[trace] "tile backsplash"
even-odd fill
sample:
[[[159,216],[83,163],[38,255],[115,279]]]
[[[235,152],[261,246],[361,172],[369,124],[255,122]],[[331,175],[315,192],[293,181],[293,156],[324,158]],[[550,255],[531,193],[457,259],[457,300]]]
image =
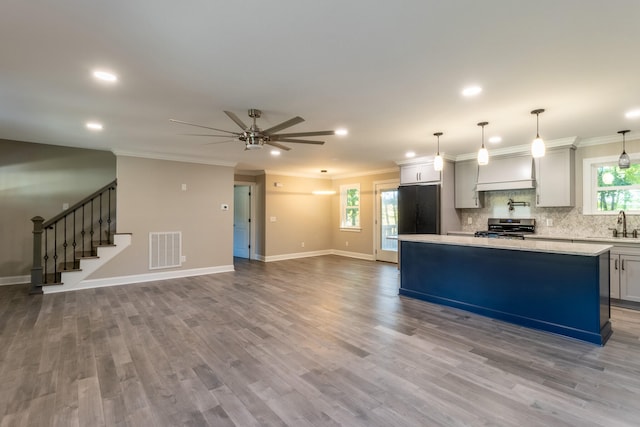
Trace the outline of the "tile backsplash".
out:
[[[462,231],[469,231],[486,230],[488,218],[536,218],[536,234],[563,237],[571,236],[582,237],[610,237],[612,233],[608,228],[616,227],[622,232],[622,225],[617,225],[617,217],[613,215],[582,215],[582,207],[564,208],[539,208],[535,206],[535,189],[525,190],[491,191],[484,193],[484,207],[477,209],[461,209]],[[635,228],[640,229],[640,215],[627,215],[627,229],[630,233]],[[514,206],[513,210],[509,211],[507,202],[510,198],[515,202],[525,202],[527,206]],[[472,220],[472,224],[468,224],[469,216]]]

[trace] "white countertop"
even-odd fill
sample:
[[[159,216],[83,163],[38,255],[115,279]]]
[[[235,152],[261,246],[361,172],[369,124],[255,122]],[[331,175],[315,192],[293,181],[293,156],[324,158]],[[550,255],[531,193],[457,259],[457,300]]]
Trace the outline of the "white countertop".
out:
[[[553,253],[586,256],[597,256],[611,249],[612,245],[593,243],[576,243],[559,241],[527,240],[501,239],[454,235],[412,234],[414,235],[399,235],[397,240],[406,241],[445,244],[462,246],[483,247],[512,250]]]

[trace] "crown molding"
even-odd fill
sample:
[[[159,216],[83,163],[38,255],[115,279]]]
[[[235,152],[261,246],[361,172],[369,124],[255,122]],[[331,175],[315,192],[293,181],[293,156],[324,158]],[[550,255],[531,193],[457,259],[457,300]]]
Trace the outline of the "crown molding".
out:
[[[401,160],[395,161],[396,164],[401,165],[406,165],[426,163],[433,163],[435,158],[435,154],[431,156],[424,156]],[[441,157],[446,161],[455,162],[457,158],[456,156],[447,154],[445,153],[441,153]]]
[[[523,155],[530,154],[531,145],[529,144],[520,145],[489,150],[490,157],[496,156]],[[545,145],[547,149],[560,148],[575,148],[579,138],[575,136],[546,141]],[[455,161],[459,161],[472,160],[477,158],[477,153],[467,153],[456,156]]]
[[[600,145],[615,143],[622,143],[622,137],[617,134],[616,135],[612,135],[597,137],[581,139],[577,147],[584,147]],[[626,139],[627,142],[634,140],[640,139],[640,132],[631,132],[627,134]]]
[[[332,178],[326,174],[312,173],[303,173],[286,171],[270,170],[265,170],[262,172],[266,175],[273,175],[284,176],[297,177],[308,178],[321,179],[325,179],[330,180]]]
[[[216,166],[235,167],[238,162],[228,162],[217,160],[213,160],[205,159],[201,157],[166,153],[160,153],[140,151],[131,151],[116,149],[112,149],[111,152],[116,156],[133,157],[157,160],[162,160],[211,165]]]
[[[399,171],[399,168],[395,167],[393,168],[389,168],[385,169],[375,170],[360,172],[356,172],[344,174],[333,175],[331,179],[343,179],[364,176],[369,176],[382,174],[389,173],[394,173]]]

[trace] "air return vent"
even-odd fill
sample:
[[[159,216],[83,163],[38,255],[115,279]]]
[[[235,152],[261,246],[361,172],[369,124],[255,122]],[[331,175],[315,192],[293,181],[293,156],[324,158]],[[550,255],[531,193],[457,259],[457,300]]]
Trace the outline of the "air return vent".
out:
[[[150,258],[149,269],[159,269],[177,267],[181,267],[181,232],[149,232],[149,250]]]

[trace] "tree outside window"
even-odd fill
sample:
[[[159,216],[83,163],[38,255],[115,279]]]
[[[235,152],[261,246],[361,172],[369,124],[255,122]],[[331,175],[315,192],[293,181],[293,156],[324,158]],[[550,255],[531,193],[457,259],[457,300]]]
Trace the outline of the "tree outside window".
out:
[[[341,201],[341,228],[360,228],[360,184],[351,184],[349,185],[343,185],[340,187]]]
[[[614,161],[610,163],[598,165],[596,171],[596,208],[598,212],[616,212],[620,210],[631,211],[640,211],[640,164],[633,164],[627,169],[620,169]]]

